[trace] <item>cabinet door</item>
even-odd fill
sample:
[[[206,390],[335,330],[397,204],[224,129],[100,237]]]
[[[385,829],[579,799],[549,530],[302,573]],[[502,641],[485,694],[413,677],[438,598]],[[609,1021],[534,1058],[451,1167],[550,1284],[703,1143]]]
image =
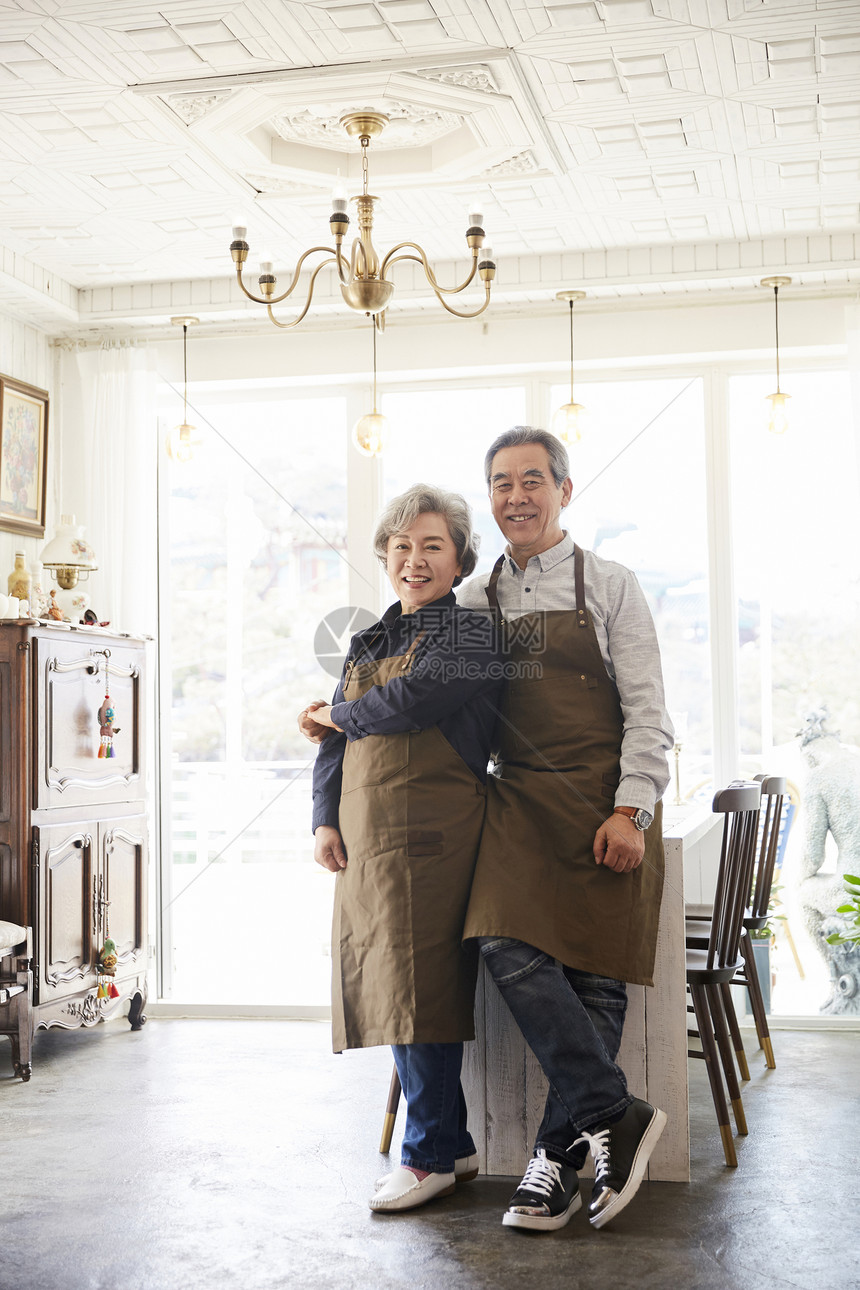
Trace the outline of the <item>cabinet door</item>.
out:
[[[95,899],[94,838],[83,824],[62,824],[34,829],[39,917],[37,992],[39,1004],[76,993],[96,983],[97,935],[97,907]]]
[[[33,805],[38,809],[131,801],[144,795],[141,780],[143,761],[141,705],[143,701],[142,674],[144,651],[141,646],[126,645],[111,639],[38,637],[36,653],[37,680],[35,737],[37,770]],[[100,736],[98,712],[104,700],[107,682],[118,730],[113,739],[113,757],[99,758]],[[104,658],[104,649],[112,650],[109,660]]]
[[[145,966],[145,917],[147,842],[146,820],[144,816],[133,816],[101,823],[99,827],[100,851],[99,896],[103,899],[102,937],[108,929],[116,945],[118,978],[138,972]]]

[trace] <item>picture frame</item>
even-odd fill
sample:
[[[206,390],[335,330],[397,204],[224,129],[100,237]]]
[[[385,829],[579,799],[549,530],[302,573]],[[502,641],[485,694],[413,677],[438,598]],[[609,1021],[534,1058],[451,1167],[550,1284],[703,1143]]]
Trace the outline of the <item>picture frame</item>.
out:
[[[49,397],[48,392],[0,373],[0,530],[27,536],[44,537],[46,503]]]

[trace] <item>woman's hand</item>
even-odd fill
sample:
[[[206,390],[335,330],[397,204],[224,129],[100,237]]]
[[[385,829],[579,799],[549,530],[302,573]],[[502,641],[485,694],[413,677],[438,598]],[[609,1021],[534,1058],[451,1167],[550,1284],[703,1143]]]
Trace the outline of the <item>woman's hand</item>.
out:
[[[323,725],[313,718],[312,714],[320,709],[328,706],[323,700],[311,702],[298,716],[298,727],[301,733],[312,742],[318,744],[328,735],[333,727],[329,725]]]
[[[313,707],[312,720],[321,726],[341,732],[342,728],[336,725],[331,718],[331,713],[332,709],[331,705],[325,704],[323,705],[316,705]]]
[[[314,833],[314,860],[323,867],[334,873],[346,868],[347,864],[347,859],[339,829],[332,826],[319,826]]]

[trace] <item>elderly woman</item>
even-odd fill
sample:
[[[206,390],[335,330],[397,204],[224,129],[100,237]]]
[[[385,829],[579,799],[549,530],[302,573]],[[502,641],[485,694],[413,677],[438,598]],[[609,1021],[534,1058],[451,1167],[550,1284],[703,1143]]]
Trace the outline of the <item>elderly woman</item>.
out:
[[[473,1001],[477,964],[474,948],[462,945],[462,932],[484,812],[486,772],[502,671],[491,620],[457,605],[452,589],[475,568],[477,539],[472,535],[469,507],[459,495],[418,484],[388,504],[379,522],[373,544],[398,599],[373,626],[353,637],[332,705],[314,703],[300,715],[300,726],[309,737],[322,737],[314,774],[315,861],[337,874],[333,928],[333,1049],[391,1044],[408,1109],[400,1167],[383,1179],[369,1205],[373,1210],[406,1211],[454,1190],[456,1177],[475,1176],[477,1166],[460,1079],[463,1041],[473,1038]]]

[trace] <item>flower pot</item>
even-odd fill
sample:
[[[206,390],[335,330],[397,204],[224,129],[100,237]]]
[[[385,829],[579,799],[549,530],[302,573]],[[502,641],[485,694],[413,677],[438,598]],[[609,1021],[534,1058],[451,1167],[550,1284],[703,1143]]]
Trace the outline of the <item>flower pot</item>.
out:
[[[752,943],[754,959],[766,1014],[770,1014],[771,1008],[771,949],[773,942],[771,938],[765,939],[752,938]],[[748,991],[745,991],[747,1013],[751,1015],[752,1009]]]

